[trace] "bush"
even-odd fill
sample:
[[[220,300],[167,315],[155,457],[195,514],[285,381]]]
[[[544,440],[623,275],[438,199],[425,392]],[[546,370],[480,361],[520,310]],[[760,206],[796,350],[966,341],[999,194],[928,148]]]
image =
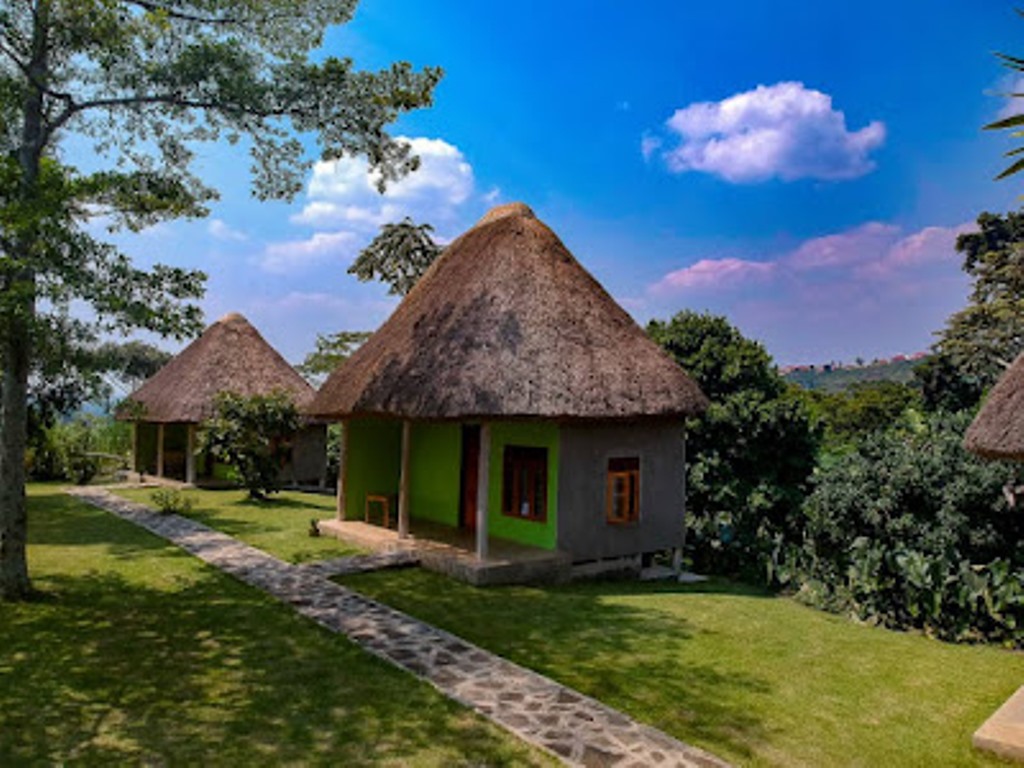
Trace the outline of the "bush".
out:
[[[895,628],[916,628],[950,640],[994,640],[1020,645],[1024,642],[1024,512],[1010,508],[1001,488],[1018,471],[1015,465],[983,461],[962,449],[962,436],[970,419],[968,414],[931,416],[920,432],[888,431],[868,437],[854,450],[815,474],[813,491],[804,505],[803,542],[792,542],[781,554],[772,574],[777,582],[793,586],[804,601],[829,610],[848,612],[864,620]]]
[[[33,438],[26,455],[26,467],[31,478],[39,480],[63,480],[83,485],[92,481],[100,470],[100,461],[96,455],[97,449],[98,421],[90,417],[81,417],[69,422],[57,423],[38,432]]]
[[[188,515],[192,510],[193,505],[191,499],[176,488],[160,488],[152,492],[150,498],[158,512],[162,514],[171,514]]]
[[[232,479],[248,490],[251,499],[262,500],[268,494],[278,491],[280,472],[289,459],[291,451],[290,440],[301,424],[297,410],[288,394],[280,392],[265,396],[260,395],[247,397],[223,391],[215,399],[216,416],[204,423],[200,438],[200,449],[209,451],[215,458],[231,467]]]

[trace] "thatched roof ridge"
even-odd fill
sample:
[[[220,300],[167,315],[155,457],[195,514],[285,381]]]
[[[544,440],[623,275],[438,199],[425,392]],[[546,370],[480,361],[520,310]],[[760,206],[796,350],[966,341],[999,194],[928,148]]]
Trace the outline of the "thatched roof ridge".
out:
[[[323,384],[307,413],[328,419],[357,415],[382,415],[418,419],[510,418],[607,419],[678,418],[703,411],[707,401],[693,380],[664,353],[573,257],[557,236],[520,202],[492,209],[478,224],[450,244],[381,328]]]
[[[1021,354],[1003,374],[989,393],[982,407],[966,432],[964,444],[967,449],[986,458],[1005,459],[1024,461],[1024,354]]]
[[[213,401],[218,392],[229,391],[246,396],[282,391],[291,395],[299,408],[308,407],[315,393],[313,389],[240,313],[230,313],[206,329],[202,335],[171,360],[129,397],[119,410],[119,419],[171,423],[175,422],[198,423],[213,415]]]

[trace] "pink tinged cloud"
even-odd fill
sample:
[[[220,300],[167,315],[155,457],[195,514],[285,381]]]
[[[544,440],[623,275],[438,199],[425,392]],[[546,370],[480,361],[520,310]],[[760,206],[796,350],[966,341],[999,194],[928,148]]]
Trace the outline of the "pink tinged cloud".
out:
[[[657,283],[651,287],[650,292],[657,296],[671,296],[687,290],[714,289],[718,287],[734,287],[769,277],[776,269],[777,265],[770,262],[761,262],[732,258],[704,259],[688,267],[668,273]]]
[[[713,174],[733,183],[755,183],[777,177],[785,181],[807,178],[833,181],[856,178],[870,172],[876,165],[868,156],[885,142],[885,125],[877,120],[856,131],[848,131],[844,113],[833,108],[830,96],[798,82],[782,82],[771,86],[759,85],[756,89],[737,94],[721,101],[695,103],[676,111],[666,123],[667,131],[677,143],[664,149],[661,155],[668,169],[676,174],[692,171]],[[646,136],[641,146],[645,159],[650,157],[663,146]]]
[[[687,307],[725,314],[753,337],[763,340],[782,362],[809,361],[845,356],[888,354],[925,349],[950,313],[963,306],[968,285],[955,250],[955,237],[974,228],[971,223],[952,227],[929,227],[907,234],[889,224],[870,222],[848,231],[814,238],[773,259],[758,261],[736,258],[706,258],[684,268],[669,272],[646,290],[650,309],[659,308],[662,314]]]

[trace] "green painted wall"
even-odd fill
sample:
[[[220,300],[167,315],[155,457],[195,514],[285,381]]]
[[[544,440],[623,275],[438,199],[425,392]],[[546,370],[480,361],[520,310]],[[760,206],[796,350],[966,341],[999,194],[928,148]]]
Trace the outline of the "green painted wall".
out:
[[[461,425],[457,423],[415,423],[412,430],[410,452],[410,515],[412,519],[424,519],[452,526],[459,525],[461,455]]]
[[[349,420],[345,425],[349,431],[347,464],[346,517],[351,520],[362,520],[364,516],[364,506],[367,493],[398,496],[401,450],[401,425],[399,421],[366,418]],[[391,513],[397,518],[397,503]]]
[[[488,531],[490,535],[545,549],[554,549],[557,545],[557,510],[559,466],[559,429],[557,424],[538,422],[500,422],[491,424],[488,509]],[[503,457],[505,444],[548,448],[547,497],[547,520],[543,523],[516,518],[502,514]]]

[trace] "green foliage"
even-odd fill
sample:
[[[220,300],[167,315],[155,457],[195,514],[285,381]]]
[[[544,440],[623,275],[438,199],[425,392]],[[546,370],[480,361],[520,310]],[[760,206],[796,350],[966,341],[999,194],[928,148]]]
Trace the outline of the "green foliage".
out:
[[[1024,114],[1018,113],[993,122],[983,127],[987,130],[1009,130],[1012,137],[1017,138],[1024,136]],[[1016,159],[995,178],[1002,179],[1020,172],[1024,165],[1024,158],[1019,157],[1024,151],[1024,147],[1018,147],[1007,152],[1005,156]],[[1001,53],[995,53],[1002,65],[1014,72],[1024,72],[1024,59]],[[1015,99],[1024,97],[1024,93],[1016,93],[1005,94]],[[1024,12],[1018,9],[1018,14],[1024,16]]]
[[[349,331],[343,331],[333,334],[317,335],[315,350],[306,356],[303,362],[295,368],[308,379],[316,380],[325,377],[331,373],[351,356],[356,349],[369,338],[371,332]]]
[[[687,424],[687,546],[697,569],[739,574],[763,582],[782,542],[793,540],[798,534],[799,509],[814,465],[818,438],[802,400],[792,395],[761,345],[747,339],[723,317],[684,311],[667,322],[651,321],[647,331],[696,381],[712,402],[705,414]]]
[[[269,494],[279,490],[279,475],[290,456],[290,439],[300,427],[300,419],[295,405],[287,394],[277,393],[247,397],[223,391],[215,399],[216,416],[203,423],[199,441],[200,450],[207,450],[218,460],[231,467],[234,480],[247,489],[252,499],[263,499]]]
[[[789,551],[785,562],[774,573],[779,581],[798,588],[807,601],[897,628],[915,627],[951,640],[992,640],[1024,644],[1024,516],[1019,509],[1008,509],[1001,487],[1016,473],[1016,466],[981,460],[962,449],[962,436],[970,420],[968,413],[930,416],[919,433],[891,430],[861,439],[858,447],[815,475],[814,489],[804,507],[803,542]]]
[[[865,381],[852,384],[843,392],[832,393],[821,391],[796,390],[794,394],[805,403],[809,411],[825,430],[825,444],[834,450],[845,448],[876,431],[899,425],[910,427],[915,423],[915,415],[921,407],[920,394],[912,387],[891,381]]]
[[[959,235],[956,244],[957,251],[963,254],[963,270],[972,278],[972,287],[967,306],[950,317],[935,347],[968,383],[983,388],[989,387],[1024,348],[1024,246],[1024,213],[1011,212],[1003,216],[983,212],[977,219],[979,231]]]
[[[435,243],[431,236],[433,229],[429,224],[416,224],[407,217],[401,222],[384,224],[379,233],[360,253],[348,270],[362,281],[380,280],[388,284],[390,293],[405,296],[441,253],[443,249]]]
[[[62,480],[84,485],[94,479],[100,471],[101,465],[99,453],[105,453],[107,448],[114,444],[113,431],[104,420],[87,417],[80,417],[70,421],[56,423],[35,433],[26,455],[26,468],[30,476],[38,480]]]
[[[914,368],[915,384],[921,394],[923,408],[929,412],[955,412],[973,408],[980,402],[984,389],[979,377],[963,372],[946,353],[933,353]]]
[[[890,381],[901,383],[911,383],[914,379],[913,371],[915,364],[914,360],[905,359],[901,360],[879,361],[868,364],[861,362],[852,367],[828,364],[790,370],[783,374],[784,380],[809,390],[820,390],[828,392],[840,392],[853,385],[865,382]]]
[[[158,488],[150,493],[150,500],[160,514],[188,515],[192,511],[193,505],[191,498],[183,494],[178,488]]]

